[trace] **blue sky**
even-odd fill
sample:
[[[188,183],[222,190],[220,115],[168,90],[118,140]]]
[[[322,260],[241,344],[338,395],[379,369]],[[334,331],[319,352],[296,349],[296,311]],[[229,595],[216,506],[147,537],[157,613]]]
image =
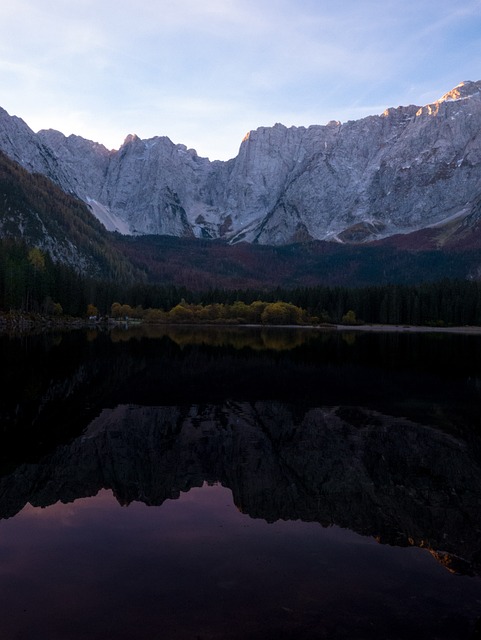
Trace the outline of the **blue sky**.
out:
[[[0,105],[11,114],[23,118],[32,129],[53,128],[100,142],[111,148],[118,148],[130,132],[145,138],[161,135],[196,149],[200,155],[216,159],[234,158],[245,133],[260,126],[325,124],[332,119],[347,121],[382,112],[388,106],[431,103],[463,80],[481,80],[481,0],[229,0],[0,0]]]

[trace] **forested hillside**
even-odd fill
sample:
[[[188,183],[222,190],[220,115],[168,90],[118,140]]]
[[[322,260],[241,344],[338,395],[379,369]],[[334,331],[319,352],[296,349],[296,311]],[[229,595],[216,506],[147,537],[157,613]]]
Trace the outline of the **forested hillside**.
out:
[[[50,255],[54,261],[68,265],[84,275],[120,280],[124,282],[142,278],[142,274],[131,267],[130,263],[111,242],[111,236],[81,201],[65,193],[46,177],[39,174],[31,174],[0,151],[0,237],[22,239],[32,247],[38,247]]]
[[[299,324],[323,322],[356,322],[445,326],[454,325],[481,325],[481,282],[461,280],[445,280],[415,284],[390,284],[364,287],[320,286],[241,288],[209,288],[193,291],[181,286],[101,280],[83,276],[71,267],[53,261],[49,255],[14,239],[2,239],[0,243],[0,311],[16,310],[56,315],[68,315],[85,317],[91,314],[133,317],[155,322],[198,323],[247,323],[258,322],[276,324],[281,322]],[[270,307],[265,314],[267,304],[280,302],[292,304],[296,309],[278,306]]]
[[[321,240],[282,246],[270,246],[242,243],[229,245],[222,241],[203,240],[165,236],[149,236],[131,237],[116,235],[112,237],[114,244],[131,262],[135,267],[146,274],[149,282],[175,284],[193,290],[204,291],[210,288],[243,289],[247,288],[270,289],[274,287],[293,288],[301,286],[331,286],[358,287],[385,284],[415,284],[443,279],[478,279],[481,265],[480,249],[458,250],[444,250],[440,249],[418,250],[401,249],[391,245],[345,245]]]

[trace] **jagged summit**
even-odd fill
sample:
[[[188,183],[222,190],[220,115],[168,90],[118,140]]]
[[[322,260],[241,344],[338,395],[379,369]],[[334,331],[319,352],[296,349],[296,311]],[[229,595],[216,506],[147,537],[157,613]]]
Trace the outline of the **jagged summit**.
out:
[[[472,81],[464,81],[460,83],[450,91],[445,94],[440,98],[438,102],[442,102],[460,100],[472,97],[481,94],[481,81],[474,82]]]
[[[382,114],[344,123],[333,121],[325,125],[289,127],[279,124],[250,131],[241,144],[237,157],[225,162],[199,157],[195,151],[164,136],[143,140],[131,133],[118,151],[108,151],[103,146],[76,136],[66,136],[50,130],[35,133],[21,120],[0,110],[0,149],[29,170],[45,174],[63,189],[86,202],[106,228],[126,234],[161,234],[269,244],[284,244],[312,239],[322,239],[340,242],[361,242],[466,219],[478,209],[481,196],[481,98],[481,82],[464,81],[447,93],[436,103],[420,107],[413,105],[388,109]]]
[[[125,138],[120,148],[121,148],[129,144],[134,143],[141,140],[137,134],[136,134],[129,133]]]

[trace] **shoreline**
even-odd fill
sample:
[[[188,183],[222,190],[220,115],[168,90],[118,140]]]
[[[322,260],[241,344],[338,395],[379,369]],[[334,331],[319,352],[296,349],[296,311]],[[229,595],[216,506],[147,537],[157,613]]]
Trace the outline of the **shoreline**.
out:
[[[269,329],[284,329],[350,332],[393,333],[444,333],[474,335],[481,335],[481,326],[470,325],[462,326],[438,326],[394,324],[356,324],[350,325],[344,324],[296,325],[248,324],[236,323],[147,323],[136,320],[115,320],[110,318],[94,321],[90,319],[67,317],[53,317],[31,314],[14,314],[0,314],[0,334],[22,334],[34,331],[48,332],[52,331],[122,327],[126,329],[142,326],[157,326],[195,328],[209,328],[220,329],[224,328]]]
[[[344,331],[386,332],[413,333],[451,333],[471,335],[481,335],[481,326],[464,326],[442,327],[432,327],[428,325],[409,325],[367,324],[365,325],[333,325],[337,330]]]

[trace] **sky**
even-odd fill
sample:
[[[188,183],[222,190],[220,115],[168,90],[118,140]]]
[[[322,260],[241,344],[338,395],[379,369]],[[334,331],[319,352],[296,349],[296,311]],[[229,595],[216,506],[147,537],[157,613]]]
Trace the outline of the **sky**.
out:
[[[223,160],[234,157],[246,132],[279,122],[287,126],[307,126],[337,120],[343,122],[381,113],[387,108],[410,104],[423,105],[436,100],[463,80],[481,80],[481,0],[251,0],[0,0],[0,104],[9,114],[21,117],[33,130],[53,128],[67,135],[76,134],[105,145],[108,149],[119,149],[128,133],[145,139],[162,135],[196,150],[200,156]]]

